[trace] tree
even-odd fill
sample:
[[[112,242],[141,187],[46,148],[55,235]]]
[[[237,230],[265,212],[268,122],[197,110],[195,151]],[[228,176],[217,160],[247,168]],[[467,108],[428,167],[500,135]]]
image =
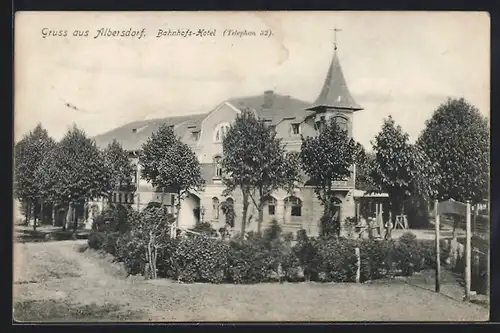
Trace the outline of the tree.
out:
[[[357,152],[355,157],[356,169],[355,179],[356,189],[362,190],[368,192],[368,193],[375,192],[375,188],[370,177],[370,171],[372,167],[375,160],[375,153],[370,151],[371,152],[366,152],[364,148],[360,143],[356,143],[356,150]]]
[[[139,158],[139,162],[142,168],[141,173],[142,177],[154,186],[158,188],[171,190],[176,196],[177,202],[176,207],[177,209],[175,221],[178,222],[178,210],[180,209],[181,201],[190,191],[201,191],[206,183],[202,177],[200,165],[195,153],[191,150],[189,146],[176,137],[172,129],[166,125],[162,125],[157,132],[153,134],[143,146]]]
[[[120,144],[114,139],[107,147],[103,152],[105,166],[109,170],[111,177],[110,181],[113,190],[123,190],[121,189],[129,190],[131,189],[133,176],[133,169],[132,164],[129,158],[127,153]]]
[[[37,219],[36,212],[36,206],[40,199],[41,190],[36,178],[37,169],[40,167],[45,156],[47,156],[55,144],[53,139],[49,135],[47,131],[43,128],[41,124],[38,124],[33,131],[31,131],[26,135],[15,145],[14,168],[14,194],[17,199],[22,202],[24,207],[27,207],[26,216],[27,222],[31,211],[33,208],[34,218],[33,230],[36,230]]]
[[[338,201],[334,194],[332,186],[334,181],[345,181],[351,174],[351,168],[355,160],[357,151],[355,141],[349,137],[347,132],[339,127],[333,117],[323,127],[318,136],[312,137],[302,138],[302,143],[300,155],[303,169],[310,178],[310,182],[314,187],[314,191],[324,208],[323,216],[321,220],[321,229],[322,234],[334,234],[339,235],[340,231],[340,221],[333,221],[334,210],[334,206]]]
[[[57,182],[60,175],[55,162],[58,157],[57,155],[57,151],[58,144],[52,140],[47,145],[48,149],[44,155],[41,162],[35,170],[35,181],[41,201],[41,210],[43,213],[43,207],[45,203],[51,203],[54,211],[55,207],[58,202]]]
[[[452,199],[463,202],[469,200],[474,204],[479,203],[488,196],[489,172],[489,126],[486,118],[481,115],[478,109],[464,99],[449,99],[444,103],[440,105],[428,121],[418,140],[419,144],[433,162],[437,163],[440,180],[438,187],[438,200]],[[458,219],[455,218],[454,235]]]
[[[285,189],[288,193],[294,189],[294,183],[300,179],[298,163],[298,158],[292,154],[285,158],[285,148],[281,140],[276,137],[276,133],[267,127],[264,121],[257,118],[251,110],[244,110],[236,118],[235,122],[231,126],[223,141],[223,158],[222,162],[223,176],[223,182],[226,188],[226,194],[232,192],[237,188],[241,189],[243,196],[243,208],[241,232],[243,234],[245,230],[247,213],[250,198],[258,212],[258,232],[260,232],[263,221],[263,211],[268,197],[275,191],[279,189]]]
[[[106,167],[103,154],[97,147],[94,140],[87,137],[84,131],[74,125],[65,135],[57,146],[56,150],[57,158],[54,159],[54,170],[57,170],[57,179],[55,189],[58,197],[58,201],[69,206],[68,214],[73,221],[73,230],[76,231],[77,225],[74,209],[77,202],[92,200],[105,195],[110,191],[111,186],[110,177],[110,170]]]
[[[396,125],[393,119],[389,116],[384,122],[381,130],[372,142],[373,149],[375,153],[375,159],[370,170],[370,178],[376,192],[384,192],[389,195],[390,207],[393,221],[402,212],[404,203],[407,198],[413,195],[418,195],[426,199],[432,198],[435,194],[436,185],[439,179],[436,170],[436,165],[429,160],[429,158],[421,148],[417,145],[409,143],[409,135],[403,131],[401,127]]]

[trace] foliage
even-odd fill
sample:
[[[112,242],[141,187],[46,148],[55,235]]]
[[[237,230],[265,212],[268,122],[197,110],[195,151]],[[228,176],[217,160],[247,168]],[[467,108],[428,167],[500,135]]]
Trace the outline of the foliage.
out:
[[[394,248],[394,242],[391,240],[385,241],[381,241],[370,239],[362,240],[359,245],[360,249],[361,263],[361,281],[381,279],[391,273],[392,267],[392,258],[391,254]]]
[[[263,220],[263,210],[267,199],[275,190],[282,189],[291,192],[295,186],[295,182],[300,180],[297,155],[290,154],[285,158],[285,148],[281,139],[276,137],[276,133],[267,126],[263,120],[258,119],[252,111],[244,110],[231,126],[223,141],[223,158],[222,162],[223,172],[223,182],[226,188],[226,193],[230,193],[237,188],[241,189],[243,196],[242,232],[244,234],[248,207],[248,199],[252,200],[259,213],[258,228],[259,233]]]
[[[194,228],[190,229],[191,230],[195,232],[199,233],[212,237],[217,237],[218,235],[217,229],[216,231],[209,222],[200,222],[202,223],[198,223]]]
[[[110,181],[112,188],[118,190],[123,188],[128,189],[132,186],[133,174],[134,171],[131,162],[127,153],[120,144],[114,139],[107,147],[103,152],[104,162],[106,166],[110,172],[111,177]]]
[[[396,215],[400,214],[405,200],[412,195],[418,195],[426,199],[432,198],[435,193],[435,189],[439,178],[436,172],[435,164],[431,162],[423,150],[417,145],[410,144],[408,134],[404,132],[401,127],[396,125],[393,119],[390,117],[385,120],[381,130],[372,143],[375,154],[375,160],[373,166],[370,171],[370,177],[378,192],[385,192],[389,194],[390,206],[394,220]]]
[[[89,248],[96,250],[101,250],[107,253],[109,253],[116,257],[117,253],[117,242],[120,236],[120,233],[115,231],[106,231],[104,232],[92,232],[88,238],[88,242]]]
[[[219,283],[224,282],[227,259],[229,251],[229,247],[227,243],[213,240],[203,235],[199,236],[184,238],[180,240],[173,255],[172,263],[175,270],[176,278],[181,281],[186,282],[202,282]]]
[[[305,230],[302,229],[297,232],[297,242],[293,248],[293,252],[298,259],[299,264],[303,269],[304,278],[307,280],[316,279],[317,272],[314,268],[316,253],[315,240],[308,237]]]
[[[235,283],[252,283],[265,282],[270,280],[273,272],[277,267],[275,257],[270,255],[270,249],[258,234],[256,234],[248,239],[237,238],[230,241],[230,250],[228,258],[227,277],[228,281]]]
[[[224,214],[225,218],[225,223],[231,227],[234,227],[235,213],[233,204],[226,201],[225,201],[220,204],[220,209],[223,214]]]
[[[179,210],[181,200],[191,191],[200,191],[203,189],[205,182],[202,176],[199,161],[195,154],[189,146],[176,137],[173,130],[166,125],[162,125],[157,132],[153,134],[143,145],[139,158],[139,163],[142,167],[141,176],[155,187],[165,189],[177,194],[177,210]]]
[[[323,282],[354,282],[355,280],[357,267],[357,260],[355,252],[355,242],[349,241],[345,239],[333,238],[323,238],[316,242],[317,243],[316,256],[313,261],[316,267],[315,269],[320,273],[318,276],[319,280]]]
[[[14,196],[25,205],[30,207],[34,207],[40,198],[48,199],[48,194],[52,192],[51,184],[42,177],[44,171],[50,171],[46,166],[50,165],[45,161],[49,156],[52,157],[51,151],[55,148],[55,142],[41,124],[38,124],[35,129],[24,136],[14,147]],[[36,222],[33,227],[36,229]]]
[[[355,160],[355,157],[359,155],[359,147],[357,150],[354,140],[350,138],[347,132],[339,127],[333,117],[323,128],[317,137],[312,137],[302,138],[302,143],[300,155],[303,169],[310,178],[310,183],[315,186],[314,190],[324,209],[323,227],[333,223],[333,212],[335,201],[334,193],[332,186],[332,181],[345,181],[351,174],[351,168]],[[340,220],[335,225],[330,228],[338,235],[340,231]]]
[[[126,206],[119,204],[107,208],[102,211],[99,215],[95,217],[92,225],[92,229],[96,231],[106,232],[107,231],[118,231],[123,232],[127,231],[129,226],[128,221],[129,210]]]
[[[480,202],[488,196],[489,172],[489,126],[486,118],[481,115],[478,109],[462,98],[460,99],[450,99],[438,107],[431,118],[426,122],[426,126],[418,139],[418,143],[433,162],[437,163],[439,173],[441,177],[438,186],[439,200],[452,199],[463,202],[470,200],[474,203]]]

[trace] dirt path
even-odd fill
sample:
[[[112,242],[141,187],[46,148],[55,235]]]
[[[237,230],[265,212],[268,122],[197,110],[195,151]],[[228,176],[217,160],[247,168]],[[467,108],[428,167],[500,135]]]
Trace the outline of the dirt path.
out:
[[[31,281],[30,283],[16,284],[14,294],[17,300],[68,300],[73,303],[117,304],[125,310],[144,313],[141,318],[145,321],[293,321],[305,320],[314,321],[378,321],[383,320],[416,321],[420,320],[439,321],[488,320],[488,310],[476,305],[456,301],[440,295],[405,284],[327,284],[315,283],[242,285],[180,284],[168,280],[146,281],[141,278],[125,278],[122,272],[107,259],[90,250],[82,253],[77,250],[85,241],[16,244],[15,252],[22,252],[22,275],[16,281]]]

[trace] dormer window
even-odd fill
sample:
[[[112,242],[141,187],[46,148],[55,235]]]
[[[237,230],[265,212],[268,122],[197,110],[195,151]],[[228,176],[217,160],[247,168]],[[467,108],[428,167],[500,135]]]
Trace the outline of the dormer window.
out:
[[[222,124],[220,124],[216,129],[214,135],[214,142],[218,143],[223,141],[225,137],[229,131],[230,126],[226,123]]]
[[[300,124],[296,123],[295,123],[291,125],[292,127],[291,126],[292,135],[300,135]]]
[[[200,132],[198,131],[194,131],[196,132],[192,132],[192,138],[194,141],[198,141],[199,140],[199,136]]]

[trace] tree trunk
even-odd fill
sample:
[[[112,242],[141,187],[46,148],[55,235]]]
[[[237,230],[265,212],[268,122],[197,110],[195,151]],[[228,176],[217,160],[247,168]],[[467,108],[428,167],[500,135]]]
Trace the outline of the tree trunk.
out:
[[[26,202],[24,205],[25,211],[25,225],[27,226],[29,225],[30,211],[30,207],[29,203]]]
[[[244,237],[245,230],[246,224],[247,213],[249,204],[249,195],[247,191],[248,190],[242,189],[243,199],[243,204],[242,219],[241,232],[241,236]]]
[[[263,211],[264,207],[263,204],[259,204],[258,211],[258,217],[257,232],[260,233],[261,231],[264,215]]]
[[[72,206],[72,215],[73,229],[73,233],[76,233],[78,224],[76,213],[76,210],[73,204]]]
[[[37,214],[36,207],[37,209],[36,200],[35,203],[33,206],[33,216],[34,214],[33,230],[36,231],[37,229],[37,216],[36,212]]]
[[[52,205],[52,209],[51,218],[51,222],[52,226],[55,226],[56,224],[56,206],[53,202]]]
[[[41,197],[40,208],[41,206],[40,211],[40,219],[42,225],[44,222],[44,199],[42,198]]]

